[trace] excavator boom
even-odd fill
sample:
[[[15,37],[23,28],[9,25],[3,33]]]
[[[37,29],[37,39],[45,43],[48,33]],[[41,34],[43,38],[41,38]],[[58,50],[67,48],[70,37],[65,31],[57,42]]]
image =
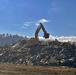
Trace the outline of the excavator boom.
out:
[[[49,38],[49,33],[47,33],[47,32],[41,22],[40,24],[36,30],[35,35],[35,39],[38,39],[38,34],[41,28],[42,28],[43,32],[44,32],[44,36],[42,36],[46,38],[44,39]]]
[[[30,45],[39,44],[38,34],[41,28],[43,30],[44,34],[44,36],[42,37],[46,38],[44,39],[49,38],[49,33],[47,33],[47,32],[41,22],[40,24],[36,30],[35,34],[35,38],[31,38],[31,39],[27,41],[27,45]]]

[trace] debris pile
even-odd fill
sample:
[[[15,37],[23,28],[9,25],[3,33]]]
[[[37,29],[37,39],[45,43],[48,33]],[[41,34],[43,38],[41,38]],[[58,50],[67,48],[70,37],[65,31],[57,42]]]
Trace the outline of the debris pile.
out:
[[[52,41],[48,42],[48,44],[46,43],[42,44],[42,42],[39,42],[39,44],[36,44],[28,45],[26,40],[23,40],[23,41],[10,45],[2,47],[0,47],[0,62],[3,63],[7,63],[18,64],[33,65],[48,66],[63,66],[76,67],[76,46],[71,44],[68,42],[61,42],[54,40],[56,41]]]

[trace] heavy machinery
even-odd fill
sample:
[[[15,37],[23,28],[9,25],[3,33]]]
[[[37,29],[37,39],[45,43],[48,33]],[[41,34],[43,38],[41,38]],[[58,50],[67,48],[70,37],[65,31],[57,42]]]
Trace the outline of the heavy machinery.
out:
[[[41,28],[42,28],[43,32],[44,32],[44,36],[42,36],[46,39],[49,38],[49,33],[47,33],[47,32],[41,22],[40,24],[36,30],[35,33],[35,38],[32,38],[27,41],[27,45],[30,45],[39,44],[39,41],[38,34]]]
[[[44,32],[44,36],[42,36],[46,39],[49,38],[49,33],[47,33],[47,32],[41,22],[40,24],[36,30],[35,35],[35,39],[38,39],[38,34],[41,28],[42,28],[43,32]]]

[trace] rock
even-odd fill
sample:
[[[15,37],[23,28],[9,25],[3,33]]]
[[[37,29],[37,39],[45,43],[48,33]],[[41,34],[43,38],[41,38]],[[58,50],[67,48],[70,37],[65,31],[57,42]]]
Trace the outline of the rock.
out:
[[[49,44],[44,43],[43,45],[41,42],[39,44],[35,44],[29,45],[27,44],[26,40],[15,44],[14,44],[2,47],[0,47],[0,62],[5,63],[19,64],[32,65],[36,65],[47,66],[45,65],[50,66],[63,66],[76,67],[76,46],[68,43],[64,43],[56,41],[57,40],[49,42]]]

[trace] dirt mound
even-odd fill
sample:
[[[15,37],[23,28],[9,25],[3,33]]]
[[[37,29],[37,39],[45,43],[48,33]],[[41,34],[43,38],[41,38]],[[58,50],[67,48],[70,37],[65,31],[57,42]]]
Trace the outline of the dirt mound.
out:
[[[47,66],[45,65],[50,66],[63,66],[76,67],[76,46],[71,44],[68,42],[69,43],[56,41],[45,42],[45,43],[42,41],[39,42],[39,44],[35,44],[29,45],[26,43],[29,41],[24,40],[24,41],[14,44],[8,46],[0,47],[0,62],[5,63],[10,63],[19,64],[32,65],[36,65]]]

